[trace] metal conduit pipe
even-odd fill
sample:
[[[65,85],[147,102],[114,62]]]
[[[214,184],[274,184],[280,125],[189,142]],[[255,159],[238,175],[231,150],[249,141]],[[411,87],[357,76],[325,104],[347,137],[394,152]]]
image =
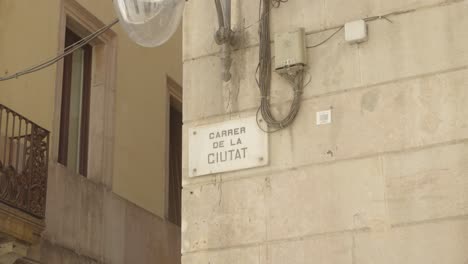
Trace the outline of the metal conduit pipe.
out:
[[[231,51],[232,53],[232,47],[231,47],[234,42],[234,33],[231,28],[231,0],[223,0],[223,2],[220,0],[214,0],[217,12],[218,18],[219,28],[215,34],[215,40],[218,45],[222,45],[221,58],[223,63],[223,80],[226,82],[230,81],[231,77],[230,69],[232,64]]]

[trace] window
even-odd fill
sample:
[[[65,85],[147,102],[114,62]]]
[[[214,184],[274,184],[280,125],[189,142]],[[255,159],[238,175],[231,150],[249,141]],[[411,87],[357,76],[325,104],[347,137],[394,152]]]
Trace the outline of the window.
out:
[[[183,124],[182,119],[181,87],[172,80],[168,78],[168,84],[170,91],[169,122],[169,176],[168,174],[169,182],[169,187],[168,220],[173,223],[179,226],[181,225],[181,201],[182,179],[182,128]]]
[[[93,49],[90,45],[86,45],[64,58],[62,93],[60,127],[60,131],[58,161],[67,167],[80,175],[87,176],[88,158],[89,125],[90,105],[90,96],[92,60],[92,53]],[[67,28],[65,36],[65,46],[67,47],[80,40],[79,36]]]

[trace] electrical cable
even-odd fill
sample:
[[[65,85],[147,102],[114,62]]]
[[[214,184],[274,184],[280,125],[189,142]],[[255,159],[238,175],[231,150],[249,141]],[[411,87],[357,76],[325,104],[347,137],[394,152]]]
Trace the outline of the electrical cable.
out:
[[[324,44],[332,38],[343,29],[344,29],[344,26],[339,27],[334,33],[333,33],[328,37],[322,41],[316,44],[309,46],[305,47],[308,48],[315,48],[320,46]]]
[[[276,8],[279,8],[281,4],[288,2],[290,0],[272,0],[271,3],[272,1],[272,6]]]
[[[322,41],[316,44],[309,46],[305,47],[308,48],[316,48],[324,44],[334,37],[334,36],[342,30],[344,29],[344,25],[342,25],[328,37]],[[391,13],[386,15],[381,16],[377,16],[371,17],[364,19],[367,22],[373,21],[379,19],[384,19],[390,23],[392,23],[394,22],[387,17],[395,13]]]
[[[0,81],[4,81],[12,79],[16,79],[21,76],[36,72],[49,67],[53,65],[68,55],[73,53],[75,51],[84,46],[102,34],[113,26],[118,23],[119,19],[117,19],[105,26],[95,32],[80,40],[65,48],[63,52],[61,52],[56,56],[41,63],[37,64],[15,73],[4,77],[0,77]]]
[[[261,104],[257,111],[257,124],[264,132],[271,133],[276,132],[287,127],[292,124],[299,112],[304,85],[304,69],[301,69],[295,72],[289,72],[281,74],[293,87],[294,97],[290,107],[289,113],[285,117],[280,120],[276,119],[273,115],[270,102],[272,71],[271,46],[269,6],[270,2],[277,8],[282,3],[288,2],[285,0],[260,0],[261,2],[260,6],[262,19],[261,20],[259,32],[260,38],[260,42],[259,63],[256,72],[256,79],[261,95]],[[267,129],[261,128],[259,117],[260,113],[268,127]]]
[[[285,3],[289,1],[290,0],[272,0],[272,4],[267,13],[263,14],[263,17],[260,13],[261,13],[261,6],[262,4],[260,0],[259,16],[259,19],[253,23],[238,30],[239,32],[243,32],[249,29],[262,21],[264,16],[269,14],[273,8],[279,8],[282,3]]]

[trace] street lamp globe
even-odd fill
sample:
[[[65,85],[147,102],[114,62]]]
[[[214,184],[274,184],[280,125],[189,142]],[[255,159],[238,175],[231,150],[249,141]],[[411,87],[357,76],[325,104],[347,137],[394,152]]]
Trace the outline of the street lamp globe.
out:
[[[174,33],[177,29],[181,20],[184,8],[185,0],[114,0],[114,5],[121,24],[131,39],[141,46],[150,47],[154,47],[159,46],[166,42]]]

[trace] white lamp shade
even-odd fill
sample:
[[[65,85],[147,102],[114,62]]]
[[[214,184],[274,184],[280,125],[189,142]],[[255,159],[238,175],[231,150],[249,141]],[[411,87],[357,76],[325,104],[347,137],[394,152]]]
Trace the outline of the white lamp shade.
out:
[[[122,26],[128,34],[130,38],[140,45],[147,47],[154,47],[159,46],[166,42],[174,33],[177,29],[182,17],[185,1],[186,0],[114,0],[114,5]]]

